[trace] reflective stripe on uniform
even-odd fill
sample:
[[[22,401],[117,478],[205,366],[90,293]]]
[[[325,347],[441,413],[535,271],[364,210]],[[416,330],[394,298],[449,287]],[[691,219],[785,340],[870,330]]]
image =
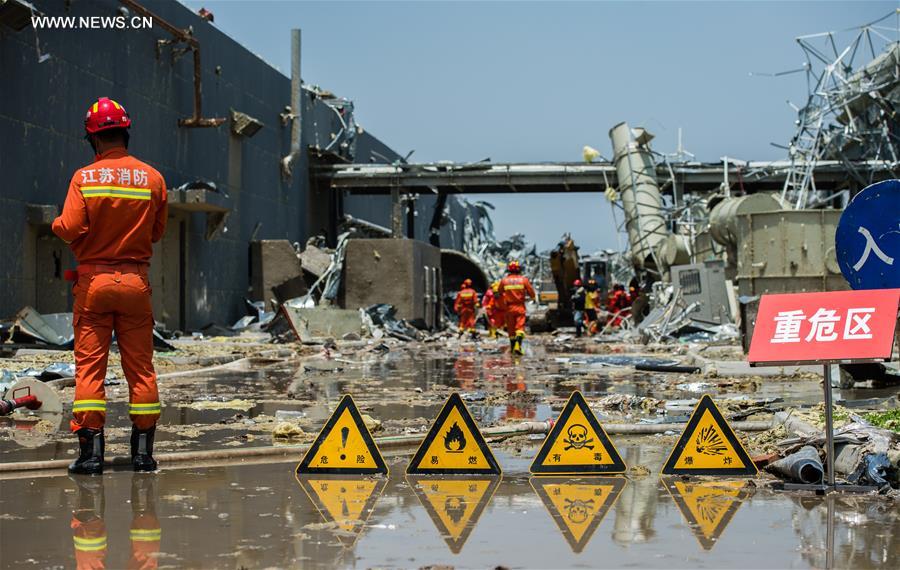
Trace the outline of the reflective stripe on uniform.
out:
[[[80,412],[95,411],[106,412],[106,400],[75,400],[73,404],[73,412]]]
[[[161,541],[161,529],[132,529],[130,532],[130,537],[132,541]]]
[[[152,190],[145,188],[126,187],[114,186],[81,186],[81,192],[84,198],[107,197],[142,200],[150,200],[152,196]]]
[[[105,534],[104,536],[95,538],[85,538],[73,536],[73,541],[75,549],[82,551],[95,551],[107,549],[107,537]]]
[[[509,285],[505,285],[503,286],[504,290],[517,290],[524,289],[524,285],[518,284],[513,284]]]
[[[133,403],[129,405],[129,413],[133,415],[140,415],[161,414],[161,405],[159,401],[154,403]]]

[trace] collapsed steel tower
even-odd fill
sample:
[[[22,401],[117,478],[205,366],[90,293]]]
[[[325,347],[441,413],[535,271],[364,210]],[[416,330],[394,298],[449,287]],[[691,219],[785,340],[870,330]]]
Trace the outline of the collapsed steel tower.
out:
[[[803,36],[795,38],[807,57],[803,69],[807,75],[808,97],[804,106],[798,109],[797,131],[788,146],[790,166],[782,191],[782,199],[791,203],[798,209],[816,206],[829,198],[817,191],[814,174],[815,166],[822,161],[837,161],[844,164],[852,181],[861,188],[873,182],[877,166],[888,166],[896,175],[900,153],[900,40],[900,10],[896,10],[874,22],[842,32],[828,32]],[[852,32],[853,38],[843,49],[839,49],[837,37]],[[892,27],[884,23],[892,19],[896,22]]]

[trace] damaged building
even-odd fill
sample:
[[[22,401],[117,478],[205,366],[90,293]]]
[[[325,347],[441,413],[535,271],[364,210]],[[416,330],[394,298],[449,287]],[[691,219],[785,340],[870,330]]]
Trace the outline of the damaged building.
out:
[[[173,0],[142,4],[132,0],[89,0],[73,2],[11,0],[0,14],[0,98],[4,110],[0,115],[0,166],[8,175],[0,194],[0,222],[4,228],[0,250],[0,316],[11,317],[28,305],[43,314],[69,311],[73,299],[63,273],[76,264],[67,246],[49,228],[62,204],[72,172],[92,158],[82,135],[85,105],[103,95],[123,102],[133,120],[131,150],[159,170],[169,185],[169,220],[166,235],[156,247],[151,273],[155,318],[170,329],[194,330],[211,323],[232,323],[245,313],[244,299],[269,301],[272,291],[263,286],[262,267],[274,263],[257,257],[271,250],[301,249],[311,236],[324,236],[324,244],[333,246],[347,221],[381,235],[391,226],[392,203],[386,197],[346,196],[318,184],[313,174],[319,165],[401,163],[404,158],[362,127],[354,116],[353,102],[300,79],[300,31],[283,40],[294,56],[290,78],[217,29],[209,20]],[[401,227],[404,234],[448,248],[461,247],[467,217],[479,215],[462,200],[425,195],[410,203]],[[136,16],[153,17],[153,28],[128,31],[98,29],[89,34],[73,34],[64,29],[32,29],[31,12],[52,17]],[[47,157],[41,168],[17,168],[37,156]],[[262,240],[282,240],[279,246],[252,246]]]

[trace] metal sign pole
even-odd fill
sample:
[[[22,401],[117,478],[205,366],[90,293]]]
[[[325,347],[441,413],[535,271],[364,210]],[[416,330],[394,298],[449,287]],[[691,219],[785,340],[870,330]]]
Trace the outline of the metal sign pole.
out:
[[[832,385],[831,364],[824,364],[825,418],[826,442],[826,483],[829,489],[827,490],[834,490],[835,486],[834,459],[833,416]]]

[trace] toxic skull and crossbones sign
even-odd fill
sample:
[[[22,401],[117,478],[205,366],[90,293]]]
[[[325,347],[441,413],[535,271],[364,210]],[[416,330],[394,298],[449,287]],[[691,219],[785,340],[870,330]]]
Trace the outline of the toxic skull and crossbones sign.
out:
[[[593,499],[583,500],[576,499],[576,500],[565,499],[565,508],[567,512],[567,518],[574,523],[579,524],[587,520],[591,509],[593,509],[594,503]]]
[[[594,445],[591,445],[593,438],[588,438],[588,431],[585,426],[578,424],[572,424],[567,431],[568,437],[563,439],[567,445],[564,450],[574,449],[579,450],[583,448],[593,450]]]

